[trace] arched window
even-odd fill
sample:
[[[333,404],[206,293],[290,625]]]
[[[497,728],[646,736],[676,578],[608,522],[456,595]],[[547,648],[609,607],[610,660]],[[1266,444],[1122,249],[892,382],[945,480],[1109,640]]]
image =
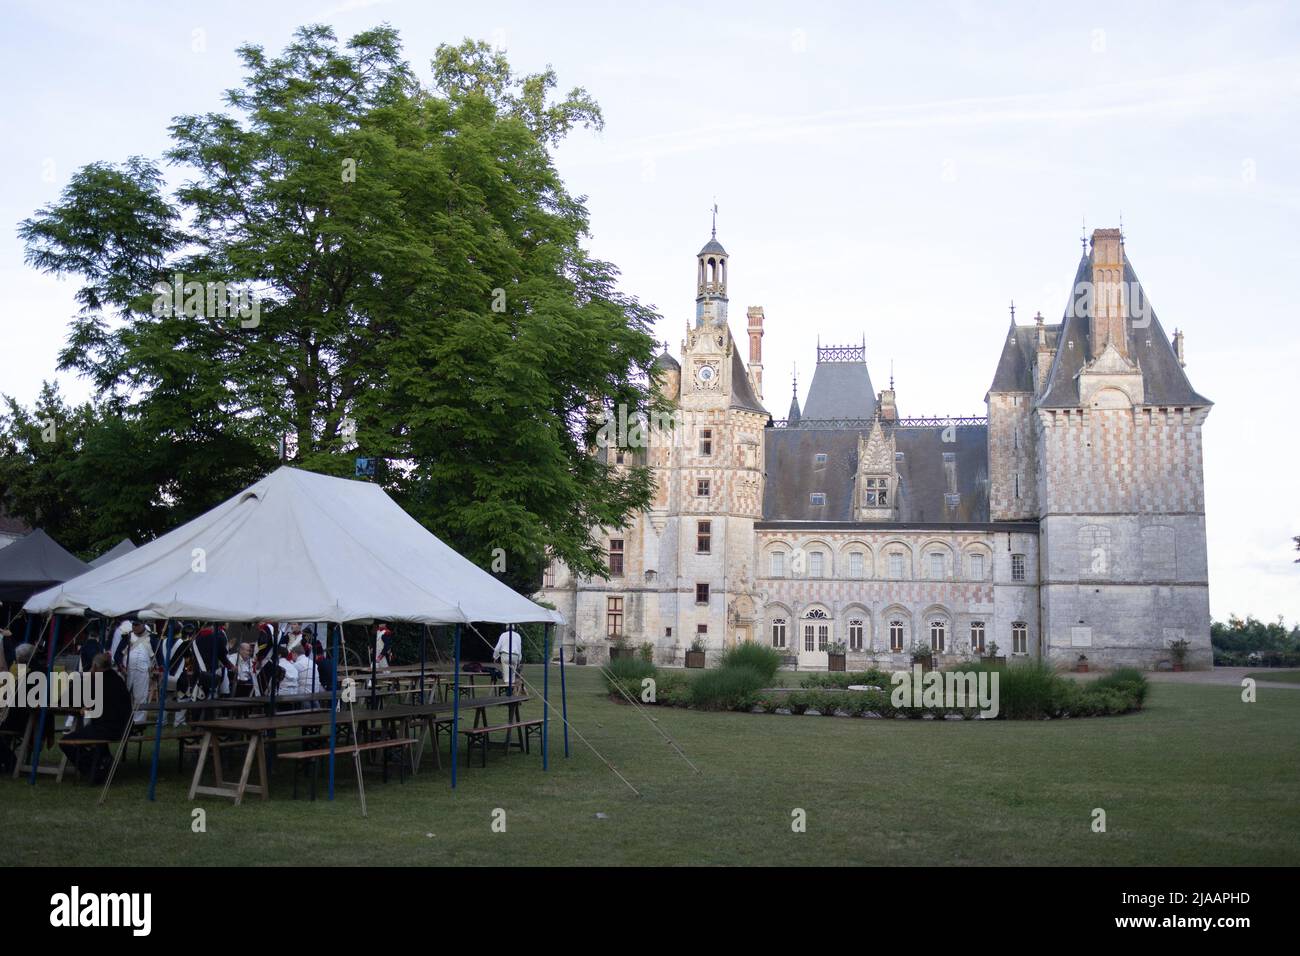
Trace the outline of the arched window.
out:
[[[929,622],[931,650],[937,653],[944,653],[946,641],[946,622],[941,619],[934,619]]]
[[[973,621],[970,626],[971,636],[971,652],[983,654],[985,650],[985,626],[983,621]]]
[[[905,633],[904,628],[904,622],[898,619],[894,619],[889,622],[889,640],[891,653],[901,653],[904,648]]]
[[[804,647],[804,652],[821,651],[826,651],[829,640],[829,617],[825,611],[817,607],[807,612],[803,629]]]
[[[851,619],[848,623],[848,639],[849,649],[855,651],[861,651],[863,647],[864,622],[860,619]]]
[[[771,627],[772,645],[774,648],[783,649],[786,647],[786,637],[787,621],[783,618],[777,618],[772,621]]]
[[[1026,622],[1013,622],[1012,627],[1012,654],[1027,654],[1027,638],[1028,630]]]

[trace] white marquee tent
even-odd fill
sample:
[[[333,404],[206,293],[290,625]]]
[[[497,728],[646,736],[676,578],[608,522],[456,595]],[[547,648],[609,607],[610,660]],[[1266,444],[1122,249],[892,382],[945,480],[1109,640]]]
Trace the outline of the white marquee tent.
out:
[[[81,614],[90,611],[113,617],[136,613],[147,618],[229,621],[282,620],[364,622],[379,619],[429,624],[563,622],[563,617],[528,600],[447,546],[401,509],[378,485],[282,467],[207,513],[117,559],[33,596],[24,606],[29,613]]]

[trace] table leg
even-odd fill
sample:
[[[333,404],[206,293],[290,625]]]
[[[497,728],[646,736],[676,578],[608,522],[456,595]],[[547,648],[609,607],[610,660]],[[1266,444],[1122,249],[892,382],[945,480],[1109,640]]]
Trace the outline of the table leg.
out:
[[[255,733],[250,735],[240,779],[235,792],[234,803],[237,806],[241,804],[246,789],[257,750],[257,745],[261,735]]]
[[[197,790],[200,785],[205,762],[213,737],[212,731],[205,731],[202,740],[194,774],[188,796],[189,801],[194,801]]]
[[[266,752],[262,736],[258,734],[257,739],[257,759],[259,778],[259,786],[262,799],[265,801],[269,799],[269,779],[267,770]]]

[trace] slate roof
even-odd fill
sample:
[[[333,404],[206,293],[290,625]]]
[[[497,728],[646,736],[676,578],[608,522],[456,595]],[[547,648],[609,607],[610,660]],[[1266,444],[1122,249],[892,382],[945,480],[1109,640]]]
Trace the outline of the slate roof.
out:
[[[818,420],[871,419],[875,414],[876,396],[865,361],[827,361],[817,363],[812,381],[802,411],[803,421]]]
[[[770,415],[758,400],[752,388],[748,372],[740,356],[739,350],[733,347],[732,352],[732,398],[731,407],[760,413],[764,415]]]
[[[1124,280],[1130,289],[1137,288],[1151,315],[1148,327],[1136,327],[1128,322],[1128,356],[1138,364],[1144,379],[1144,403],[1148,405],[1212,405],[1210,401],[1195,391],[1178,361],[1171,344],[1139,283],[1131,263],[1125,254]],[[1091,255],[1081,258],[1058,338],[1059,344],[1044,390],[1037,403],[1039,407],[1077,407],[1079,400],[1077,375],[1089,359],[1091,335],[1090,323],[1079,303],[1084,293],[1072,291],[1091,278]]]
[[[1027,326],[1014,326],[1008,335],[989,392],[1024,392],[1035,393],[1037,389],[1033,369],[1038,346],[1038,329],[1036,324]],[[1044,325],[1045,340],[1048,348],[1055,348],[1062,325]]]
[[[677,360],[668,352],[666,347],[663,352],[658,355],[653,362],[653,366],[659,368],[664,368],[679,371],[681,367]]]
[[[727,255],[726,251],[722,245],[714,237],[703,247],[697,255],[701,256],[714,254]]]
[[[943,427],[885,427],[894,434],[896,451],[904,457],[894,463],[901,483],[895,492],[898,508],[893,525],[928,522],[981,523],[989,521],[988,496],[987,427],[981,426],[956,426],[954,443],[942,441]],[[766,522],[799,521],[853,522],[853,493],[857,462],[858,438],[867,436],[870,428],[841,428],[790,427],[765,429],[766,473],[762,518]],[[949,503],[948,467],[954,472],[956,501]],[[826,505],[818,506],[811,504],[811,493],[825,493]],[[828,456],[824,465],[817,465],[814,457],[821,452]],[[944,454],[953,454],[953,461],[945,462]]]

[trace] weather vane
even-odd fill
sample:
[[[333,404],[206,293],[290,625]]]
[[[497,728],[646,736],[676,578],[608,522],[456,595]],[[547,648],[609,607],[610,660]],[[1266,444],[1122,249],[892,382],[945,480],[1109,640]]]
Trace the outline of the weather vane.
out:
[[[716,197],[714,197],[714,202],[712,208],[712,238],[716,239],[716,219],[718,211],[718,206],[716,202]]]

